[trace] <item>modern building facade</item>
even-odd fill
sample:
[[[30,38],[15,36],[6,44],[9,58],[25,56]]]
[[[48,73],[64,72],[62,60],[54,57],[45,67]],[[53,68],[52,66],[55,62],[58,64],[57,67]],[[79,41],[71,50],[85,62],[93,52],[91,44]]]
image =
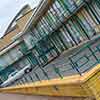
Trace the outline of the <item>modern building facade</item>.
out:
[[[66,0],[42,0],[30,18],[29,22],[27,24],[20,33],[16,35],[13,39],[14,39],[13,47],[9,49],[6,53],[2,54],[6,56],[3,61],[7,61],[9,64],[4,63],[4,66],[2,63],[1,65],[3,68],[0,74],[1,75],[1,79],[6,80],[11,72],[15,71],[16,70],[20,70],[29,64],[33,65],[33,70],[29,73],[26,74],[20,79],[9,85],[23,84],[28,82],[32,82],[44,80],[48,80],[60,77],[61,78],[65,77],[66,76],[75,75],[77,74],[82,75],[83,73],[88,71],[98,64],[100,60],[100,40],[99,42],[100,37],[99,33],[100,15],[100,1],[98,0],[68,0],[66,3]],[[7,54],[12,53],[10,59],[7,59]],[[4,77],[3,73],[6,73],[5,77]],[[14,44],[15,43],[16,43],[15,47]]]
[[[22,57],[22,53],[20,53],[18,44],[22,43],[21,42],[17,42],[13,40],[13,37],[22,31],[23,31],[23,30],[25,26],[28,22],[30,18],[31,17],[33,12],[34,12],[35,8],[33,9],[31,9],[29,5],[25,5],[17,14],[11,22],[7,28],[4,35],[0,40],[0,67],[1,65],[0,70],[0,72],[1,70],[0,75],[3,76],[1,80],[3,81],[7,79],[9,74],[10,73],[14,71],[13,69],[15,68],[12,66],[8,66],[11,65]]]

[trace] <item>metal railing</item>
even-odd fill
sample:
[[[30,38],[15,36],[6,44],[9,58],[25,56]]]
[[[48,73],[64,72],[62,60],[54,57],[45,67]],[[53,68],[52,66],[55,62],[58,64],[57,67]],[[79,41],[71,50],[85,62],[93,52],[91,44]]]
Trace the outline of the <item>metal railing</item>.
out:
[[[26,74],[20,79],[16,81],[9,85],[11,85],[15,84],[15,85],[28,83],[33,82],[39,81],[41,82],[43,80],[49,80],[55,78],[59,78],[59,76],[62,80],[63,78],[63,77],[77,74],[82,75],[82,73],[84,73],[88,71],[94,67],[98,64],[99,64],[100,60],[100,43],[99,41],[100,37],[97,38],[91,42],[86,44],[81,48],[73,53],[72,54],[72,55],[68,57],[68,56],[64,54],[65,57],[63,57],[63,56],[56,59],[52,62],[44,67],[40,66],[38,66],[34,67],[34,68],[31,72]],[[55,61],[56,60],[58,61]]]

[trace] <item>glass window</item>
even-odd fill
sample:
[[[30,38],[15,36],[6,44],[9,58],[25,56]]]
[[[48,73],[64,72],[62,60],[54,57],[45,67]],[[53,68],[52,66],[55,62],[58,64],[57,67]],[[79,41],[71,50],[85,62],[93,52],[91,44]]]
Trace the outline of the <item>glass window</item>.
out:
[[[27,58],[24,58],[19,62],[17,64],[19,68],[23,68],[29,64],[30,64]]]
[[[7,65],[8,65],[13,63],[13,60],[7,52],[4,56],[3,54],[3,58]]]
[[[6,61],[4,56],[1,56],[0,59],[0,68],[5,67],[8,65],[8,62]]]
[[[34,45],[34,41],[33,36],[29,33],[25,35],[24,36],[24,40],[29,49],[33,47]]]
[[[22,54],[18,49],[17,47],[12,49],[9,51],[10,58],[11,56],[13,60],[16,61],[18,59],[22,56]]]

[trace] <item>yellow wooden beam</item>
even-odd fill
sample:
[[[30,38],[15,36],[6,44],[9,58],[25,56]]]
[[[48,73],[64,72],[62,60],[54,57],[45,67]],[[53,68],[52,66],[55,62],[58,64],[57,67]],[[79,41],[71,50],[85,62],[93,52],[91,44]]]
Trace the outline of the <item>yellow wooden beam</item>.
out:
[[[19,85],[14,87],[11,87],[0,89],[1,92],[13,93],[28,94],[41,95],[58,96],[71,96],[76,97],[74,96],[79,97],[95,97],[99,100],[100,98],[99,99],[100,93],[100,64],[98,65],[94,68],[88,72],[85,73],[81,76],[77,75],[66,77],[62,78],[64,79],[57,78],[59,79],[45,80],[44,80],[40,82],[31,83],[23,85]]]

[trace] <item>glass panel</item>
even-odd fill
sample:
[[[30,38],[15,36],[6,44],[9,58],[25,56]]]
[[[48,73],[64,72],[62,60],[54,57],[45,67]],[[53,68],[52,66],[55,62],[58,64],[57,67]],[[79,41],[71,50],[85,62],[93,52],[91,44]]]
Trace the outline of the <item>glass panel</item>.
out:
[[[33,36],[29,33],[25,35],[24,36],[24,40],[29,49],[33,47],[34,45],[34,41]]]
[[[15,61],[20,58],[23,54],[19,51],[19,48],[14,48],[10,50],[9,53],[10,57]]]

